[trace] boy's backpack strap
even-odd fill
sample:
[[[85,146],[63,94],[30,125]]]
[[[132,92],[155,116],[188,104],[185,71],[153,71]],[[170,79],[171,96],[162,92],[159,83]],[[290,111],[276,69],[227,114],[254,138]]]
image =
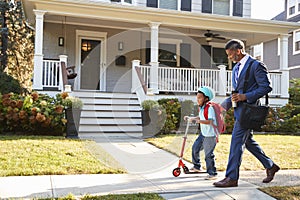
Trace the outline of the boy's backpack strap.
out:
[[[208,119],[208,110],[210,106],[210,103],[209,102],[205,105],[204,110],[204,116],[207,121]]]

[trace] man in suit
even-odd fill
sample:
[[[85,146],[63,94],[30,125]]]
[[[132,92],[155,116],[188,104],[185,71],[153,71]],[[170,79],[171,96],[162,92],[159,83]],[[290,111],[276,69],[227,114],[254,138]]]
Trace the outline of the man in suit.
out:
[[[240,124],[240,118],[242,110],[243,101],[252,104],[260,104],[259,99],[268,93],[272,90],[268,72],[264,64],[256,60],[249,55],[245,51],[244,43],[242,41],[235,39],[226,42],[225,49],[229,59],[237,63],[234,67],[232,75],[233,87],[237,93],[234,93],[221,104],[227,110],[232,107],[232,101],[238,105],[234,109],[234,114],[235,122],[232,134],[230,150],[225,178],[222,180],[214,183],[213,185],[217,187],[234,187],[238,186],[239,170],[241,164],[243,151],[245,147],[249,151],[260,161],[266,170],[267,177],[263,179],[264,184],[272,181],[276,172],[278,172],[280,168],[267,156],[265,154],[260,146],[253,138],[253,132],[249,129],[242,128]],[[251,67],[249,75],[248,85],[245,93],[243,92],[244,86],[245,75],[248,67]]]

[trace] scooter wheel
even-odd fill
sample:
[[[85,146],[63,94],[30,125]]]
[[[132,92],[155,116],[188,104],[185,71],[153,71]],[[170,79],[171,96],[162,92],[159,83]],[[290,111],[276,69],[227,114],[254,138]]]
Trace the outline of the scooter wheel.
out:
[[[180,168],[175,168],[173,171],[173,175],[176,177],[178,177],[181,173],[181,172]]]

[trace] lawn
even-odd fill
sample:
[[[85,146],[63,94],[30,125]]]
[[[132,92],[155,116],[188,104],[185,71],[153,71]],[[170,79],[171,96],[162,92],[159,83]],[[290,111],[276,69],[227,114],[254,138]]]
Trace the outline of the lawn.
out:
[[[115,160],[98,145],[94,141],[82,140],[66,139],[62,137],[18,136],[0,136],[0,176],[40,175],[61,174],[89,174],[120,173],[126,173]],[[300,169],[300,136],[270,135],[254,135],[255,139],[260,143],[266,153],[283,169]],[[150,138],[145,140],[159,147],[176,154],[180,152],[183,139],[181,135],[167,135],[162,137]],[[225,170],[226,166],[230,141],[230,135],[225,134],[220,136],[220,141],[217,145],[216,150],[216,162],[218,170]],[[278,199],[299,199],[299,185],[292,187],[270,187],[260,189]],[[159,200],[164,199],[156,194],[152,194],[141,193],[134,194],[95,196],[86,196],[81,199],[85,200],[92,199],[103,199],[107,200],[114,199],[154,199]],[[262,169],[260,163],[245,150],[241,170],[258,170]],[[189,135],[184,156],[186,160],[191,161],[191,146],[197,135]],[[59,198],[63,200],[74,199],[71,195],[67,197]]]
[[[76,140],[66,139],[62,137],[17,136],[0,136],[0,176],[18,176],[41,175],[50,175],[55,174],[59,175],[66,174],[97,174],[120,173],[126,173],[115,160],[98,145],[95,142],[86,140]]]
[[[254,135],[254,139],[260,144],[266,154],[273,159],[273,161],[279,165],[283,169],[300,169],[300,136],[280,135]],[[176,134],[178,135],[168,135],[154,138],[150,138],[146,140],[148,142],[158,147],[166,150],[175,154],[179,155],[183,139],[183,135]],[[229,150],[231,135],[223,134],[220,138],[215,150],[216,160],[216,166],[219,171],[224,171],[226,168]],[[260,170],[264,168],[259,161],[250,153],[246,150],[245,150],[241,167],[241,170]],[[184,156],[184,159],[191,162],[191,148],[194,140],[196,139],[197,135],[193,134],[194,135],[188,135]],[[204,169],[205,165],[203,150],[200,154]]]

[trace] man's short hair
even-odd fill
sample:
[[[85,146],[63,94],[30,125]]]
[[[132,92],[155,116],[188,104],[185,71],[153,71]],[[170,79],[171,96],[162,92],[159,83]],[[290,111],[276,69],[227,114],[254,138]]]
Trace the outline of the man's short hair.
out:
[[[232,50],[243,49],[244,51],[245,47],[244,44],[241,40],[235,39],[231,39],[233,40],[228,41],[225,46],[225,50],[232,49]]]

